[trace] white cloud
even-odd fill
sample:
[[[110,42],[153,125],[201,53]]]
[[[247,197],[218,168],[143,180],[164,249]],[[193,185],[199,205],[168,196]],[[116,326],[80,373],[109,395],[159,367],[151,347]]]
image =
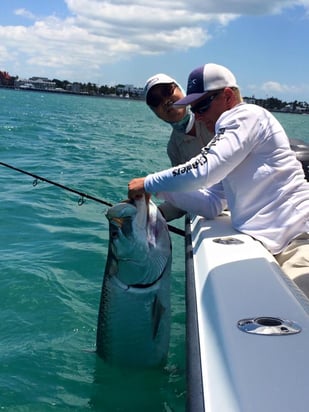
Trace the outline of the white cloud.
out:
[[[277,93],[281,93],[287,91],[289,91],[289,87],[286,85],[281,84],[275,81],[268,81],[263,84],[261,88],[264,91],[270,93],[274,92]]]
[[[254,84],[249,85],[247,88],[253,92],[253,93],[265,98],[275,97],[280,99],[295,100],[295,96],[299,94],[309,94],[309,84],[302,84],[297,86],[293,85],[285,84],[275,81],[266,81],[260,85]]]
[[[308,84],[299,86],[284,84],[274,81],[269,81],[262,84],[261,89],[268,97],[275,96],[291,96],[291,97],[295,96],[300,93],[309,92],[309,88]]]
[[[199,8],[200,11],[208,13],[223,13],[243,15],[263,15],[280,13],[284,9],[288,7],[292,7],[298,5],[304,5],[309,2],[306,0],[252,0],[248,1],[242,0],[220,0],[222,1],[214,0],[208,0],[204,2],[200,2],[199,0],[191,0],[190,5],[193,9]]]
[[[30,64],[43,74],[47,67],[57,68],[57,73],[72,73],[71,79],[76,79],[76,67],[80,68],[78,75],[97,70],[104,65],[139,55],[168,53],[174,51],[202,47],[211,37],[211,29],[229,24],[233,20],[243,14],[256,15],[278,13],[284,8],[299,5],[309,7],[309,0],[206,0],[202,1],[198,0],[159,0],[155,2],[148,0],[65,0],[71,16],[64,19],[53,16],[35,18],[32,12],[25,9],[18,9],[14,13],[33,19],[33,24],[29,26],[0,26],[0,32],[3,55],[8,55],[12,49],[11,61],[19,54],[23,59],[24,69]]]
[[[14,12],[14,14],[20,16],[33,20],[35,19],[35,15],[29,11],[23,8],[19,8],[21,9],[16,9]]]

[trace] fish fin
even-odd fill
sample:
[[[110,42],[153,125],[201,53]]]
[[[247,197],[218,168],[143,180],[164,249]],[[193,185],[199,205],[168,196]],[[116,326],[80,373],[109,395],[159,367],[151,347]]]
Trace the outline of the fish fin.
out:
[[[168,255],[163,252],[155,250],[152,250],[152,252],[149,257],[149,259],[151,263],[152,264],[147,267],[147,269],[144,274],[143,279],[143,283],[145,283],[149,284],[154,283],[159,280],[162,276],[166,268],[169,261],[170,254]]]
[[[152,309],[152,320],[153,332],[152,337],[154,341],[156,337],[158,332],[161,319],[163,314],[164,314],[165,310],[164,306],[161,304],[160,300],[156,294],[153,304]]]

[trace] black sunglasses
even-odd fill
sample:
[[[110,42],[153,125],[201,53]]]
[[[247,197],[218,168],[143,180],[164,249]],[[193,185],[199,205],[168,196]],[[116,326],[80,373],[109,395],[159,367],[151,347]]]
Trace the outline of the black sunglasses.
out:
[[[162,102],[162,101],[167,99],[173,96],[174,92],[177,87],[178,86],[174,83],[169,83],[171,84],[162,84],[155,86],[148,92],[146,101],[147,105],[148,105],[155,108],[159,106]]]
[[[206,112],[210,107],[212,102],[223,90],[218,91],[218,92],[207,97],[201,101],[196,105],[193,107],[191,107],[191,111],[195,114],[200,114],[200,115]]]

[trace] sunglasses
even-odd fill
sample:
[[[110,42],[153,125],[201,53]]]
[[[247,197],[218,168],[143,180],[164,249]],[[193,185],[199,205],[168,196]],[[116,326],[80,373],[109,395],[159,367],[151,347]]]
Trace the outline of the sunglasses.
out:
[[[212,103],[212,102],[223,90],[220,91],[207,97],[201,101],[196,105],[193,107],[191,107],[191,111],[195,114],[200,114],[200,115],[206,112],[210,107]]]
[[[155,108],[161,105],[163,101],[172,97],[177,86],[174,82],[169,84],[163,84],[156,86],[158,87],[155,86],[148,92],[146,102],[148,106],[155,107]]]

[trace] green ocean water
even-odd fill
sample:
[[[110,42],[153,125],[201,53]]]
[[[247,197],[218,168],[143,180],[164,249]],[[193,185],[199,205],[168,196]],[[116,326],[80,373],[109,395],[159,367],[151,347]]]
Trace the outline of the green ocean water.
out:
[[[0,217],[1,221],[0,248],[1,252],[0,267],[1,284],[0,293],[0,410],[19,412],[71,411],[134,412],[183,412],[185,408],[185,306],[184,239],[173,233],[172,309],[173,313],[170,350],[167,366],[162,370],[150,371],[118,370],[105,364],[95,354],[96,323],[108,242],[108,225],[105,216],[106,206],[89,200],[79,207],[78,196],[43,182],[34,186],[32,178],[0,166]],[[112,203],[126,198],[128,180],[170,166],[165,150],[170,128],[156,119],[143,102],[115,99],[53,94],[0,89],[0,161],[7,163]],[[299,138],[309,141],[309,115],[275,114],[285,127],[290,137]],[[183,228],[183,220],[179,220],[174,225]]]

